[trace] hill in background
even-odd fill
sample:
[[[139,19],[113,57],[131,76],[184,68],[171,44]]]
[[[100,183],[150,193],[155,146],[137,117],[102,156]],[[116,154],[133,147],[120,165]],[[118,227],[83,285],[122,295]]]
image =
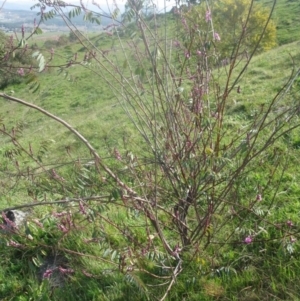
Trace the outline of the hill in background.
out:
[[[32,29],[34,24],[34,20],[39,21],[39,16],[37,15],[37,11],[32,11],[16,9],[3,9],[0,13],[0,29],[6,32],[11,32],[13,31],[20,32],[22,26],[24,25],[27,30]],[[72,22],[81,30],[97,30],[102,29],[102,26],[106,26],[111,23],[111,19],[103,17],[101,19],[101,26],[85,21],[83,12],[81,15],[72,18]],[[68,32],[69,30],[60,16],[57,16],[42,23],[40,27],[45,31],[63,31]]]

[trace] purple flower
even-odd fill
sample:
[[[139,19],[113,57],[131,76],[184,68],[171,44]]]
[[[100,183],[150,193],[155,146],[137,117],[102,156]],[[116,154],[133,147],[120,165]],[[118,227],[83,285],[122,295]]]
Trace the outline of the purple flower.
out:
[[[200,56],[202,55],[202,52],[199,50],[197,50],[196,53],[199,57]]]
[[[63,233],[67,233],[68,231],[68,230],[64,225],[60,224],[59,223],[58,227]]]
[[[74,270],[69,268],[66,268],[66,269],[60,266],[58,268],[61,273],[64,274],[69,274],[74,273]]]
[[[53,269],[47,269],[43,274],[43,278],[46,279],[46,278],[50,278],[53,272]]]
[[[262,201],[262,195],[261,194],[257,194],[256,199],[256,201]]]
[[[286,222],[286,223],[288,227],[292,227],[293,226],[293,222],[289,220]]]
[[[81,200],[79,203],[79,208],[80,212],[84,215],[86,215],[86,211],[82,202]]]
[[[43,224],[37,219],[33,219],[32,221],[38,226],[41,228],[43,228]]]
[[[173,43],[174,47],[180,47],[180,42],[177,40],[176,39]]]
[[[16,248],[21,248],[24,246],[12,240],[10,240],[7,244],[7,246],[10,246]]]
[[[209,10],[207,10],[206,13],[205,17],[206,21],[206,22],[210,22],[212,19],[211,15],[211,11]]]
[[[290,241],[291,243],[295,243],[296,242],[296,238],[295,238],[291,236],[290,237]]]
[[[218,33],[216,32],[214,32],[214,40],[218,41],[222,40],[221,39]]]
[[[90,277],[94,277],[92,274],[87,272],[88,271],[82,270],[82,272],[85,276]]]
[[[60,181],[65,181],[65,179],[63,177],[59,176],[55,169],[51,169],[51,174],[54,179]]]
[[[188,27],[186,19],[182,18],[182,20],[181,20],[183,25],[186,31],[187,29],[188,31]]]
[[[58,212],[53,212],[52,215],[57,218],[62,217],[68,214],[66,213],[68,212],[64,212],[56,213]]]
[[[19,68],[17,71],[17,72],[20,76],[24,76],[25,74],[24,69],[23,68]]]
[[[247,236],[244,240],[245,245],[246,244],[248,244],[252,243],[252,237],[251,236]]]
[[[122,159],[122,157],[119,151],[115,148],[114,151],[115,158],[119,161],[123,160]]]
[[[185,56],[188,60],[190,57],[190,53],[187,51],[185,51]]]
[[[16,224],[10,219],[8,217],[5,213],[6,212],[2,212],[2,217],[5,225],[4,226],[3,224],[4,228],[10,227],[8,228],[14,229],[16,228]]]

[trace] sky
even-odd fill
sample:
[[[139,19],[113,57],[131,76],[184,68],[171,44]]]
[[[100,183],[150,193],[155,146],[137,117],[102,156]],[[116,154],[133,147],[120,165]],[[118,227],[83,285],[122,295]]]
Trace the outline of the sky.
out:
[[[4,3],[4,8],[10,9],[12,8],[17,9],[15,8],[30,10],[30,7],[39,2],[36,0],[6,0],[5,5]],[[166,4],[167,10],[168,12],[175,4],[175,0],[168,1],[160,0],[152,0],[152,1],[157,7],[159,11],[160,9],[162,13],[164,8],[164,3]],[[113,0],[94,0],[103,10],[105,10],[107,6],[107,2],[112,3],[113,3]],[[115,0],[115,1],[121,10],[123,10],[126,2],[125,0]],[[87,0],[83,0],[84,5],[91,9],[96,6],[92,5],[93,0]],[[64,2],[74,4],[79,4],[79,0],[64,0]],[[0,6],[3,6],[2,5],[5,0],[0,0]]]

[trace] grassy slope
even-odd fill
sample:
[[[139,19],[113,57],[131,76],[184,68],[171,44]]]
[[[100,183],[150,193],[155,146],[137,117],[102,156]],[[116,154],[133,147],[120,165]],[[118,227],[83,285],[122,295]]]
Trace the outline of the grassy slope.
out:
[[[33,95],[26,85],[17,86],[8,88],[6,92],[10,94],[13,89],[15,95],[39,106],[64,119],[79,130],[93,145],[103,157],[110,157],[112,149],[122,147],[124,141],[130,142],[132,134],[131,128],[127,126],[126,117],[113,94],[109,89],[99,82],[98,78],[83,68],[74,66],[67,70],[67,75],[63,73],[58,76],[57,71],[44,73],[40,78],[41,90]],[[7,102],[0,108],[0,116],[8,129],[14,127],[18,124],[22,125],[22,143],[27,150],[30,143],[34,151],[38,151],[43,144],[46,148],[44,155],[45,163],[49,164],[66,161],[72,161],[79,157],[90,160],[90,154],[82,144],[62,126],[50,120],[46,121],[45,116],[31,109],[19,106],[13,103]],[[15,190],[2,194],[1,207],[7,207],[12,202],[10,195],[14,196],[13,199],[19,199],[23,202],[30,199]],[[58,50],[54,57],[53,64],[59,63],[63,59],[59,56],[68,56],[70,48],[66,47]],[[12,147],[8,144],[2,144],[1,149],[2,156],[5,157],[5,151]],[[10,161],[2,172],[9,170],[13,172],[14,168]],[[82,59],[84,52],[78,52],[78,58]],[[76,50],[82,47],[74,45]],[[46,59],[48,54],[44,52]],[[2,141],[8,141],[5,137]],[[69,149],[69,155],[65,149]]]
[[[272,19],[276,22],[277,28],[277,37],[279,45],[285,44],[299,40],[300,15],[300,2],[297,0],[277,0],[276,7]],[[258,0],[266,6],[269,7],[273,4],[273,0]]]

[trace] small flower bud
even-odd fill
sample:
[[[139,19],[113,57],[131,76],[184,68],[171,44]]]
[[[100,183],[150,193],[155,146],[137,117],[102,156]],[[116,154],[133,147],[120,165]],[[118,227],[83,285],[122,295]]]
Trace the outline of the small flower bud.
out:
[[[45,279],[50,278],[53,272],[53,269],[48,269],[44,272],[43,277]]]
[[[216,32],[214,32],[214,40],[219,41],[221,41],[221,39],[218,33]]]
[[[261,194],[257,194],[256,199],[256,201],[260,201],[258,202],[262,201],[262,195]]]
[[[208,10],[206,12],[205,18],[206,22],[211,22],[212,18],[211,16],[211,12],[212,11]]]
[[[247,236],[244,240],[245,245],[246,244],[248,244],[252,243],[252,237],[251,236]]]

